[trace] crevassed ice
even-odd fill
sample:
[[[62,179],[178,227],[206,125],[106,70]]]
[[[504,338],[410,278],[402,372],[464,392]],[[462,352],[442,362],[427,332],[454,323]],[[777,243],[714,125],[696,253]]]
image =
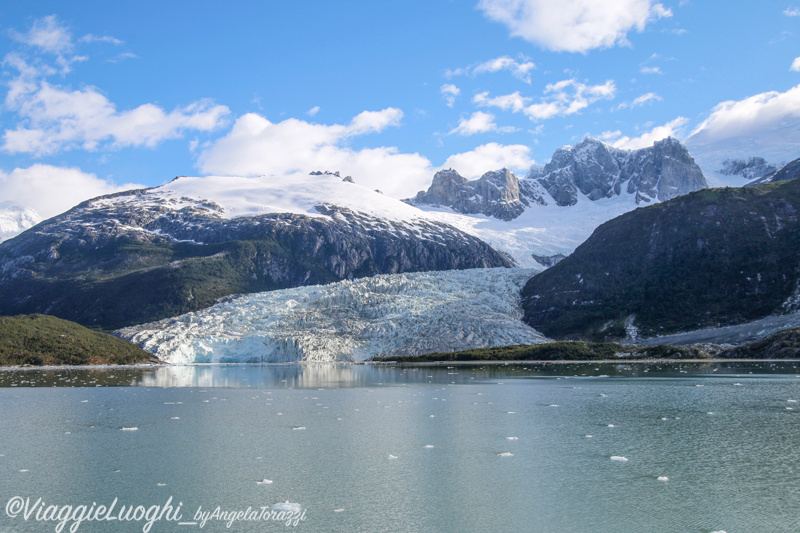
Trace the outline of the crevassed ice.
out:
[[[494,268],[453,271],[385,275],[319,286],[311,286],[239,296],[219,302],[208,309],[157,322],[120,330],[118,334],[170,363],[330,361],[362,361],[374,356],[411,355],[504,345],[541,343],[549,340],[523,322],[518,292],[535,270]]]

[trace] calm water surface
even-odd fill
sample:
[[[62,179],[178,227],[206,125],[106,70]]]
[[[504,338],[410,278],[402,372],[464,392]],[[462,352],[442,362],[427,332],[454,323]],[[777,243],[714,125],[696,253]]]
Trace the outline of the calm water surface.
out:
[[[193,522],[198,509],[237,512],[290,501],[306,511],[296,528],[277,521],[207,521],[204,526],[164,520],[153,523],[151,531],[248,531],[619,532],[800,532],[800,368],[795,364],[740,364],[700,365],[570,365],[389,367],[354,365],[253,365],[0,371],[0,532],[54,531],[58,523],[9,516],[9,504],[16,496],[57,506],[102,505],[163,506],[171,496],[173,505],[181,504],[182,522]],[[83,522],[77,531],[143,531],[143,522]]]

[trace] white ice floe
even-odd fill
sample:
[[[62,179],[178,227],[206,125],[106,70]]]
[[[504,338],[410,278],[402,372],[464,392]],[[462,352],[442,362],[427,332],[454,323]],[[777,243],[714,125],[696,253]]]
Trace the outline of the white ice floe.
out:
[[[628,462],[628,460],[626,457],[622,456],[612,456],[609,458],[613,461],[624,462]]]
[[[659,481],[667,481],[670,479],[666,476],[660,476],[656,479]]]
[[[298,513],[303,510],[302,506],[298,503],[292,503],[287,500],[287,501],[275,504],[271,506],[271,509],[278,512],[282,511],[294,513]]]
[[[519,269],[494,268],[436,272],[384,275],[318,286],[310,286],[227,298],[204,310],[148,324],[123,329],[117,333],[167,362],[177,364],[218,362],[362,361],[374,356],[413,355],[506,345],[542,343],[549,340],[523,322],[519,291],[535,271]]]
[[[138,429],[138,427],[123,427],[122,426],[121,431],[137,431]]]
[[[266,478],[261,481],[256,481],[255,484],[258,485],[269,485],[273,484],[273,481]]]
[[[509,436],[509,437],[504,438],[507,440],[518,440],[518,437]]]
[[[515,454],[508,452],[504,452],[496,454],[501,457],[511,457]]]

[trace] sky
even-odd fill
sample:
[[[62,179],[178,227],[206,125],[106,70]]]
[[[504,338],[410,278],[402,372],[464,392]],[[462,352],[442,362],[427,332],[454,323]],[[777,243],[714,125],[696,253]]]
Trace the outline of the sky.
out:
[[[620,148],[638,149],[670,135],[683,140],[706,170],[727,157],[762,156],[775,163],[800,157],[800,2],[679,0],[430,0],[257,2],[253,1],[33,1],[0,3],[0,50],[3,94],[0,98],[0,201],[16,201],[49,218],[90,197],[133,187],[157,186],[181,175],[280,175],[332,170],[399,199],[426,188],[437,170],[451,167],[470,179],[505,166],[522,176],[532,164],[546,164],[556,148],[593,136]]]

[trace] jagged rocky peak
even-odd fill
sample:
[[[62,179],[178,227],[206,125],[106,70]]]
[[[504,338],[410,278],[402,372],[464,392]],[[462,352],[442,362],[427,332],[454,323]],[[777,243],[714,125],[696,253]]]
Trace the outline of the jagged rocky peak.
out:
[[[574,205],[578,200],[578,192],[593,201],[626,193],[634,195],[637,204],[657,200],[662,201],[706,187],[707,183],[701,171],[684,145],[672,137],[656,142],[653,146],[636,150],[624,150],[613,147],[596,139],[588,137],[573,147],[563,147],[556,150],[550,162],[543,167],[533,167],[526,178],[539,181],[559,206]]]
[[[722,166],[718,171],[721,175],[732,176],[738,175],[749,181],[763,177],[778,170],[777,166],[768,162],[762,157],[753,156],[746,159],[727,159],[723,161]]]
[[[780,168],[769,173],[760,178],[754,180],[745,185],[747,187],[760,185],[780,181],[785,181],[800,178],[800,157],[786,164]]]
[[[535,205],[573,206],[581,196],[593,201],[626,194],[637,204],[666,200],[707,187],[705,177],[685,146],[677,139],[669,138],[656,142],[653,146],[636,150],[618,149],[590,136],[573,147],[567,146],[555,150],[550,162],[543,166],[535,164],[521,181],[508,169],[486,173],[479,179],[470,181],[451,169],[437,172],[430,188],[405,201],[412,205],[445,206],[464,214],[483,214],[507,221],[516,218],[528,208]]]
[[[469,180],[452,169],[439,171],[435,174],[431,185],[427,191],[421,191],[413,198],[405,200],[410,205],[420,205],[445,206],[466,214],[483,214],[503,220],[512,220],[518,216],[533,203],[546,205],[541,190],[536,184],[521,182],[509,169],[505,168],[500,170],[488,172],[476,180]]]

